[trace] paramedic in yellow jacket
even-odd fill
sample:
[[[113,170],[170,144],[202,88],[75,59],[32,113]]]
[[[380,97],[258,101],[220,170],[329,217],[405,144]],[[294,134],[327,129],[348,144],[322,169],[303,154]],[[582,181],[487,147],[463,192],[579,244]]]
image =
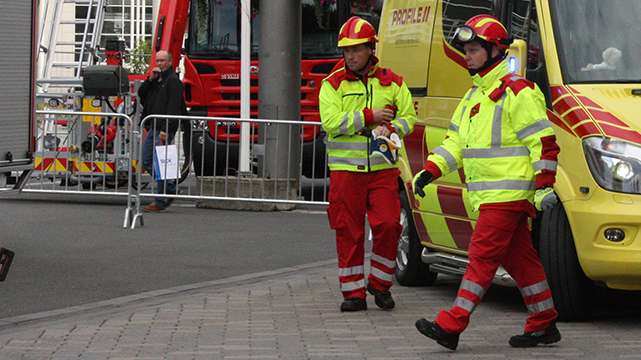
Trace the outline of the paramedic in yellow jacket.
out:
[[[400,173],[394,161],[389,162],[382,156],[370,156],[371,131],[386,138],[396,133],[400,138],[412,132],[416,119],[416,114],[410,92],[400,76],[379,66],[378,60],[373,53],[377,38],[375,30],[370,23],[358,17],[352,17],[341,27],[338,45],[343,50],[345,66],[335,71],[323,80],[319,98],[320,115],[327,138],[328,163],[331,170],[328,215],[330,227],[336,231],[336,242],[339,266],[339,281],[344,300],[340,307],[341,311],[358,311],[367,309],[366,289],[374,296],[375,304],[385,310],[394,309],[395,303],[390,292],[395,267],[398,239],[402,230],[400,223],[400,202],[398,196],[398,178]],[[367,286],[365,283],[364,262],[365,219],[366,213],[373,235],[373,245]]]
[[[511,42],[506,30],[498,20],[488,15],[477,15],[457,30],[454,40],[463,46],[466,60],[473,84],[454,113],[446,138],[441,145],[430,153],[425,168],[414,177],[413,184],[414,192],[422,198],[425,194],[422,188],[438,177],[463,167],[470,201],[474,210],[480,211],[468,248],[469,263],[453,306],[449,311],[441,311],[435,321],[420,318],[415,325],[421,333],[449,349],[456,350],[460,334],[468,325],[471,314],[479,304],[490,285],[497,268],[502,265],[515,280],[521,292],[530,315],[527,320],[524,334],[511,337],[509,344],[515,347],[528,347],[558,342],[561,336],[555,324],[557,316],[544,270],[533,246],[527,217],[536,217],[536,210],[546,210],[554,206],[558,199],[552,188],[555,180],[559,147],[547,116],[543,94],[534,83],[510,73],[505,53]]]

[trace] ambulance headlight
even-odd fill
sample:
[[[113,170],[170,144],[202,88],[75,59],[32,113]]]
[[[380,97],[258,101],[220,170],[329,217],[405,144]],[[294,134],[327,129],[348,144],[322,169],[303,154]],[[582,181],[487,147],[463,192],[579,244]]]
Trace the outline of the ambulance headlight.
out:
[[[588,137],[583,140],[583,147],[587,162],[591,172],[597,183],[602,187],[607,190],[626,193],[632,193],[641,194],[641,147],[626,142],[621,140],[604,137]]]

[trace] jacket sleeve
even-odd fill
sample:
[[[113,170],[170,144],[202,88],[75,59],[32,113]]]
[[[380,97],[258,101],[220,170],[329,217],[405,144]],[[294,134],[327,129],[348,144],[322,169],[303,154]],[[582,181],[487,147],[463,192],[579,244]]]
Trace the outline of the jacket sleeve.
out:
[[[412,96],[406,84],[403,82],[400,87],[399,86],[395,101],[395,105],[397,108],[396,118],[390,123],[400,138],[409,135],[413,130],[417,120],[417,117]]]
[[[181,115],[182,105],[184,99],[183,95],[184,91],[184,86],[181,80],[177,78],[169,84],[168,94],[167,113],[169,115]]]
[[[322,83],[319,98],[319,110],[323,128],[328,134],[333,136],[346,135],[354,135],[360,133],[366,126],[365,120],[367,108],[359,111],[344,111],[342,105],[342,96],[339,89],[335,89],[326,78]]]
[[[143,106],[146,102],[147,96],[152,86],[152,81],[150,81],[148,77],[141,85],[138,90],[138,95]]]
[[[531,88],[526,88],[518,92],[511,103],[509,108],[512,125],[515,130],[517,135],[527,148],[528,148],[538,187],[554,185],[558,161],[557,159],[560,149],[556,142],[555,134],[547,117],[544,96],[536,85]]]
[[[167,115],[182,115],[183,104],[184,100],[184,86],[182,82],[176,77],[169,85],[168,93],[167,106]],[[168,127],[169,131],[173,133],[177,131],[180,121],[176,119],[168,119]]]
[[[457,170],[463,166],[462,150],[461,149],[459,133],[459,125],[463,109],[462,102],[454,112],[446,136],[441,145],[429,153],[424,169],[431,172],[435,179],[441,176],[441,174],[447,174]]]

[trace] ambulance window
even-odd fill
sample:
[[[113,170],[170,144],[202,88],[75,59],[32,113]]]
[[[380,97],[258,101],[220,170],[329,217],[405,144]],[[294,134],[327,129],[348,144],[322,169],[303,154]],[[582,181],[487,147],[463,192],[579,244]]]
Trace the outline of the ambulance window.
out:
[[[525,41],[528,47],[528,58],[527,69],[534,69],[538,67],[539,63],[540,39],[534,4],[529,0],[515,0],[513,5],[510,22],[508,25],[508,29],[511,37]]]
[[[452,42],[452,38],[457,28],[462,25],[468,20],[474,16],[481,14],[485,14],[494,15],[494,0],[443,0],[443,33],[447,41],[451,44]]]

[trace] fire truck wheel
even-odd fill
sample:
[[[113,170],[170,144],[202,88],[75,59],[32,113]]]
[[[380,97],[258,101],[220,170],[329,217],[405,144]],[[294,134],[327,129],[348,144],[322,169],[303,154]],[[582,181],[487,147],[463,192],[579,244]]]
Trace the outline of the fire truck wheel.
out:
[[[416,229],[407,194],[403,186],[399,185],[399,196],[401,204],[401,217],[400,221],[403,227],[401,235],[398,242],[395,277],[399,284],[405,286],[428,286],[434,283],[438,274],[429,270],[429,266],[421,261],[421,254],[423,247],[420,242]]]
[[[556,308],[559,314],[559,321],[579,321],[588,319],[591,315],[593,310],[593,304],[592,300],[596,289],[594,284],[584,273],[579,263],[573,237],[566,213],[560,201],[551,209],[543,213],[540,226],[539,245],[539,255],[546,273]]]

